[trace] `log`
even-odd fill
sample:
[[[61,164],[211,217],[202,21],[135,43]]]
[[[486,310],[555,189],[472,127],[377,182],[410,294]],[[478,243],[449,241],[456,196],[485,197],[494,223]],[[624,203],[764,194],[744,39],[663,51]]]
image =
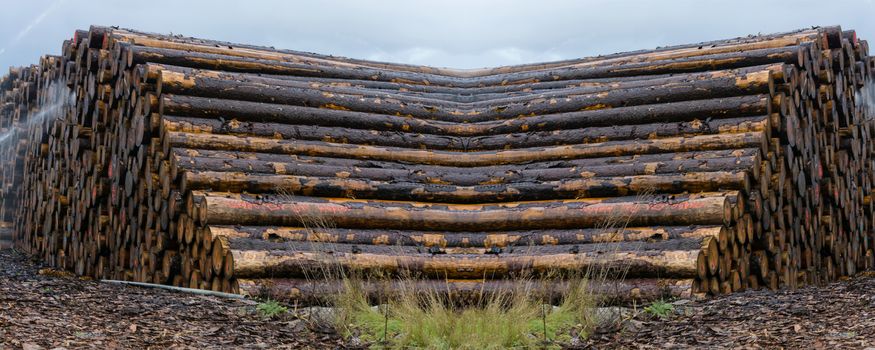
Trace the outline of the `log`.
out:
[[[149,62],[178,66],[204,69],[300,76],[320,76],[332,78],[339,78],[343,77],[355,79],[464,87],[473,87],[487,85],[502,85],[555,80],[601,78],[691,72],[712,69],[727,69],[776,63],[796,63],[801,52],[808,49],[807,45],[760,49],[651,62],[633,63],[600,67],[570,67],[539,71],[493,75],[472,81],[459,78],[428,74],[395,71],[361,67],[354,69],[321,65],[276,61],[216,54],[120,44],[130,55],[129,61],[133,64],[141,64]]]
[[[459,279],[470,278],[495,278],[575,273],[579,274],[583,271],[623,271],[628,277],[651,276],[656,274],[669,278],[692,278],[697,276],[696,260],[701,247],[701,239],[687,239],[652,243],[653,249],[648,251],[646,243],[616,247],[604,243],[602,248],[594,247],[589,251],[583,251],[584,245],[577,253],[544,252],[494,255],[490,254],[435,254],[408,252],[400,247],[386,247],[388,253],[356,253],[336,251],[337,244],[331,251],[308,251],[285,249],[287,243],[269,243],[259,240],[248,250],[238,250],[234,248],[235,243],[245,246],[256,241],[239,238],[229,241],[230,250],[221,249],[214,241],[213,265],[218,252],[224,252],[222,276],[226,278],[302,277],[323,278],[352,273],[394,275],[403,274],[435,278]],[[360,246],[375,250],[377,246]],[[219,241],[228,239],[220,236]],[[678,250],[669,250],[669,246]]]
[[[558,145],[574,143],[588,143],[649,138],[650,139],[723,133],[739,133],[761,131],[771,134],[770,118],[763,116],[759,116],[704,120],[697,119],[681,122],[618,126],[508,134],[472,137],[463,137],[400,132],[271,123],[242,122],[235,120],[224,120],[187,117],[163,116],[162,125],[164,131],[242,136],[254,136],[280,139],[315,140],[327,142],[426,149],[467,151],[506,149]]]
[[[672,122],[763,115],[771,115],[773,102],[769,95],[755,95],[603,109],[581,111],[517,118],[508,120],[461,124],[380,114],[331,109],[306,107],[175,95],[164,93],[160,98],[157,105],[152,106],[159,114],[166,115],[246,121],[271,122],[298,125],[313,125],[396,131],[455,136],[476,136],[539,131],[545,131],[600,126],[643,124],[654,122]]]
[[[604,88],[583,88],[561,94],[544,94],[465,104],[455,102],[382,93],[373,93],[365,89],[347,88],[321,91],[304,84],[286,81],[258,79],[254,82],[240,76],[224,78],[212,73],[161,71],[159,82],[160,90],[172,94],[299,106],[307,106],[413,117],[452,122],[470,123],[506,119],[516,117],[651,104],[659,102],[673,102],[768,93],[770,88],[772,71],[782,71],[778,66],[763,70],[735,76],[731,74],[721,75],[716,78],[691,81],[687,79],[665,83],[660,80],[646,80],[644,84],[620,84]]]
[[[192,38],[181,39],[177,36],[172,36],[140,32],[128,29],[106,28],[96,29],[102,33],[100,41],[105,48],[109,37],[140,46],[192,51],[243,57],[296,62],[306,62],[353,67],[360,66],[403,71],[472,78],[490,75],[520,72],[566,66],[582,66],[603,65],[633,62],[644,62],[747,50],[797,45],[801,42],[817,42],[826,38],[828,32],[832,42],[841,41],[840,36],[833,33],[842,31],[833,27],[821,28],[758,36],[663,47],[651,50],[643,50],[545,63],[529,64],[468,70],[460,70],[371,61],[288,50],[279,50],[275,48]],[[823,46],[830,47],[825,40]]]
[[[400,245],[433,247],[506,247],[511,246],[587,244],[626,241],[651,241],[712,236],[717,237],[726,236],[724,226],[675,226],[600,228],[565,230],[545,230],[486,232],[464,232],[349,229],[260,226],[232,226],[210,225],[200,231],[206,249],[211,249],[214,238],[219,237],[260,239],[275,242],[297,241],[348,244],[364,244],[396,246]]]
[[[661,161],[652,161],[644,156],[630,158],[634,161],[611,163],[621,157],[592,158],[558,162],[539,162],[519,165],[519,169],[496,167],[458,167],[414,166],[381,162],[343,165],[315,164],[307,160],[286,162],[277,157],[274,161],[176,156],[170,166],[184,171],[239,172],[251,174],[263,174],[370,179],[375,181],[406,182],[463,186],[492,185],[519,182],[561,181],[565,179],[604,177],[638,176],[660,174],[677,174],[687,172],[705,172],[718,171],[733,172],[750,170],[758,178],[760,169],[754,166],[760,162],[758,155],[739,157],[727,157],[694,159],[683,159],[673,160],[675,153],[664,153]],[[184,181],[179,185],[187,188]],[[259,156],[264,159],[271,158]]]
[[[363,180],[328,177],[312,177],[268,174],[258,175],[235,172],[184,172],[179,186],[184,192],[188,190],[207,190],[240,193],[271,193],[276,192],[307,196],[370,199],[405,200],[432,202],[473,203],[622,196],[646,193],[712,192],[719,190],[741,190],[746,193],[750,191],[750,177],[746,171],[729,172],[686,173],[675,175],[641,175],[618,177],[575,179],[547,182],[523,182],[470,186]]]
[[[727,158],[735,158],[737,162],[745,162],[746,158],[754,157],[760,163],[759,148],[735,149],[707,151],[699,151],[622,156],[538,162],[516,165],[503,165],[489,166],[488,168],[496,171],[529,170],[556,168],[588,167],[621,164],[692,160],[705,161]],[[239,160],[290,163],[315,164],[330,166],[344,166],[365,168],[400,169],[417,169],[417,171],[437,171],[442,170],[460,172],[462,168],[456,168],[422,165],[412,166],[406,163],[387,161],[380,161],[294,155],[232,151],[174,148],[169,152],[178,159],[199,158],[209,158],[231,160]],[[471,168],[464,168],[466,172],[476,170]],[[258,167],[257,163],[252,163],[252,168]]]
[[[377,304],[390,300],[412,295],[427,296],[434,296],[458,305],[475,305],[479,302],[496,297],[513,297],[517,292],[538,300],[544,300],[554,305],[560,304],[571,288],[584,288],[596,298],[599,305],[614,305],[629,306],[664,299],[689,297],[692,280],[654,279],[594,280],[576,284],[559,280],[528,281],[486,280],[424,280],[420,279],[396,281],[392,280],[355,280],[351,281],[335,280],[321,281],[302,279],[289,279],[274,278],[270,279],[238,280],[239,292],[250,296],[282,301],[302,306],[313,305],[332,305],[335,301],[335,297],[340,294],[359,293],[372,303]]]
[[[499,230],[595,227],[611,220],[627,219],[626,225],[635,226],[666,225],[695,225],[726,224],[731,222],[731,208],[728,198],[736,193],[708,193],[649,198],[630,197],[534,202],[518,202],[472,205],[369,200],[329,199],[295,196],[248,195],[192,191],[196,201],[205,203],[199,216],[200,224],[219,225],[231,224],[248,225],[298,225],[315,221],[330,223],[331,227],[347,228],[421,229],[426,230],[470,231],[485,227]]]
[[[148,63],[141,67],[142,75],[157,81],[156,91],[159,95],[161,92],[209,97],[221,97],[207,91],[200,92],[204,87],[197,84],[198,79],[233,81],[251,84],[301,87],[329,92],[371,95],[405,99],[408,95],[445,101],[434,101],[448,107],[447,102],[458,102],[470,104],[489,101],[491,103],[524,99],[531,100],[532,92],[538,90],[540,98],[559,97],[574,94],[586,93],[672,83],[687,83],[696,81],[736,76],[740,84],[746,82],[741,77],[754,73],[768,71],[773,75],[782,75],[786,65],[766,65],[719,71],[694,72],[687,74],[674,74],[635,76],[618,79],[594,79],[522,84],[488,87],[464,88],[384,82],[377,82],[364,80],[246,74],[194,69],[182,67]],[[765,78],[761,75],[753,80]]]
[[[177,147],[216,150],[235,150],[240,151],[285,154],[299,154],[315,156],[398,161],[432,165],[470,167],[521,163],[562,159],[591,158],[626,155],[748,148],[759,148],[765,151],[768,138],[763,132],[753,132],[733,134],[722,134],[648,140],[610,141],[580,145],[568,145],[495,151],[460,152],[413,150],[404,148],[341,144],[317,141],[283,140],[249,137],[237,137],[225,135],[167,132],[168,147]]]

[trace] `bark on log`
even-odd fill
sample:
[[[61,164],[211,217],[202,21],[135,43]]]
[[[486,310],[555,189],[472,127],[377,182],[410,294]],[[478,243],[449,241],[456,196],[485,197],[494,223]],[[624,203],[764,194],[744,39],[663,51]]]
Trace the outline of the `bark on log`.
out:
[[[496,167],[449,167],[404,165],[399,163],[389,164],[384,162],[341,165],[312,163],[307,160],[286,162],[279,158],[275,161],[175,156],[172,166],[181,171],[240,172],[250,174],[266,174],[367,179],[375,181],[404,182],[465,186],[492,185],[521,182],[561,181],[567,179],[587,179],[597,177],[611,177],[722,171],[733,172],[750,170],[757,179],[760,169],[756,166],[760,163],[758,155],[697,159],[693,158],[673,160],[673,153],[665,153],[662,161],[640,157],[638,162],[613,162],[617,157],[583,159],[557,162],[539,162],[519,165],[519,169]]]
[[[273,48],[209,40],[197,39],[138,32],[127,29],[99,29],[108,33],[99,40],[103,47],[107,47],[109,37],[122,41],[142,46],[191,51],[261,59],[319,63],[336,65],[359,66],[431,74],[471,78],[499,74],[504,74],[569,66],[615,65],[625,63],[655,61],[747,50],[791,46],[806,42],[818,42],[834,31],[831,27],[759,36],[714,41],[683,45],[668,46],[650,50],[643,50],[545,63],[529,64],[480,69],[462,70],[370,61],[287,50],[278,50]]]
[[[545,275],[543,274],[580,274],[585,271],[625,272],[628,277],[650,276],[657,275],[669,278],[694,278],[697,274],[696,262],[702,243],[702,239],[685,239],[658,243],[608,247],[603,250],[595,247],[588,251],[582,250],[574,253],[547,252],[493,255],[479,254],[433,254],[402,251],[401,247],[386,247],[395,251],[383,253],[362,253],[290,250],[283,244],[273,244],[258,240],[260,244],[252,246],[253,250],[236,250],[234,244],[244,245],[254,242],[241,238],[230,240],[219,236],[218,241],[229,241],[230,250],[224,252],[222,276],[226,278],[303,277],[322,278],[352,273],[395,275],[418,275],[436,278],[496,278]],[[219,250],[214,243],[214,258]],[[368,246],[372,250],[378,246]]]
[[[176,132],[167,132],[167,151],[171,147],[287,154],[396,161],[432,165],[470,167],[521,163],[562,159],[592,158],[624,155],[749,148],[759,148],[766,151],[768,138],[763,132],[752,132],[733,134],[720,134],[647,140],[611,141],[579,145],[567,145],[495,151],[461,152],[417,150],[393,147],[340,144],[316,141],[281,140],[261,138],[208,134],[195,134]]]
[[[627,241],[654,241],[684,238],[707,237],[725,237],[727,228],[723,226],[671,226],[600,228],[568,230],[542,230],[491,232],[463,232],[349,229],[260,226],[232,226],[210,225],[198,232],[202,235],[201,241],[211,250],[214,238],[219,236],[233,238],[251,238],[277,242],[298,241],[349,244],[363,244],[396,246],[401,245],[431,247],[496,247],[542,245],[563,245],[601,243]]]
[[[739,75],[719,76],[715,78],[691,81],[686,79],[666,83],[658,79],[636,84],[629,82],[601,88],[583,88],[570,91],[502,99],[469,104],[384,93],[374,93],[365,89],[348,88],[331,91],[321,91],[305,84],[285,81],[267,81],[263,78],[253,83],[245,79],[221,78],[210,72],[204,74],[161,71],[159,85],[163,91],[172,94],[299,106],[305,106],[395,115],[452,122],[465,122],[470,123],[506,119],[522,116],[529,116],[650,104],[769,93],[772,71],[781,72],[780,66],[768,69]]]
[[[558,305],[568,293],[570,288],[582,288],[593,295],[599,305],[620,305],[625,306],[670,298],[684,298],[690,296],[692,280],[658,279],[588,280],[580,282],[555,280],[533,281],[484,280],[424,280],[420,279],[396,281],[388,280],[365,280],[349,282],[337,280],[319,281],[303,279],[246,279],[238,281],[238,292],[251,296],[283,301],[300,305],[332,305],[339,293],[349,294],[359,290],[371,303],[377,304],[404,296],[418,295],[423,296],[436,296],[457,305],[474,305],[494,297],[512,297],[517,293]]]
[[[141,64],[149,62],[194,68],[229,71],[301,76],[316,76],[411,83],[429,85],[441,85],[463,87],[473,87],[491,85],[503,85],[556,80],[601,78],[691,72],[707,70],[726,69],[777,63],[796,63],[801,52],[809,49],[806,45],[750,50],[659,61],[623,64],[615,66],[591,67],[568,67],[539,71],[492,75],[475,80],[429,74],[395,71],[364,67],[351,68],[277,61],[215,54],[121,44],[125,51],[129,52],[131,64]]]
[[[559,145],[574,143],[587,143],[639,139],[651,139],[682,136],[690,136],[723,133],[736,133],[764,131],[771,136],[770,118],[766,116],[758,116],[703,120],[696,119],[682,122],[630,125],[521,133],[472,137],[464,137],[345,128],[271,123],[241,122],[233,119],[227,120],[186,117],[164,116],[162,120],[162,128],[166,131],[193,133],[210,133],[219,135],[252,136],[280,139],[315,140],[326,142],[425,149],[468,151],[506,149]]]
[[[641,124],[657,122],[674,122],[762,115],[771,115],[774,102],[768,95],[755,95],[613,108],[581,111],[515,118],[511,120],[461,124],[381,114],[254,102],[213,99],[180,95],[162,94],[158,105],[152,106],[159,114],[168,115],[246,121],[269,122],[298,125],[312,125],[395,131],[454,136],[477,136],[539,131],[546,131],[601,126]]]
[[[475,231],[487,226],[494,230],[555,229],[596,227],[611,220],[626,218],[629,226],[727,224],[731,222],[732,209],[727,197],[736,196],[735,192],[663,196],[651,198],[626,197],[535,202],[517,202],[474,205],[366,200],[328,199],[294,196],[245,195],[193,191],[194,197],[205,204],[199,219],[200,224],[219,225],[296,225],[307,224],[314,220],[330,223],[333,227],[347,228],[417,229],[426,230]]]
[[[365,95],[378,93],[385,97],[390,95],[402,99],[412,96],[472,104],[494,103],[504,101],[509,102],[522,99],[532,99],[533,92],[539,92],[538,96],[543,98],[568,96],[570,94],[605,91],[609,89],[622,89],[671,83],[683,83],[734,76],[739,78],[757,72],[768,71],[780,78],[786,69],[786,65],[764,65],[729,70],[697,72],[682,74],[631,76],[625,78],[576,80],[472,88],[461,88],[348,79],[282,76],[272,75],[235,73],[219,71],[201,70],[175,66],[147,63],[141,67],[142,75],[157,81],[156,92],[162,92],[210,97],[211,93],[197,93],[197,79],[223,80],[251,84],[300,87],[331,92],[361,94]]]
[[[240,193],[284,193],[303,196],[423,201],[427,202],[474,203],[623,196],[646,193],[711,192],[721,190],[740,190],[746,193],[750,191],[751,179],[746,171],[729,172],[686,173],[675,175],[641,175],[622,177],[575,179],[556,181],[463,186],[406,182],[393,182],[325,177],[308,177],[288,175],[256,175],[237,172],[185,172],[180,181],[180,189],[184,192],[191,190],[207,190]]]

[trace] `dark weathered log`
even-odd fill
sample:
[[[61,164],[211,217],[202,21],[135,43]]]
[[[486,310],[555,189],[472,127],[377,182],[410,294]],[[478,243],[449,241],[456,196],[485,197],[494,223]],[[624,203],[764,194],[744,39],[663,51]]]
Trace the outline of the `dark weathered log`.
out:
[[[737,190],[750,191],[750,178],[747,171],[729,172],[686,173],[675,175],[641,175],[622,177],[575,179],[547,182],[532,182],[470,186],[377,181],[326,177],[308,177],[288,175],[258,175],[235,172],[184,172],[179,187],[183,190],[208,190],[241,193],[285,193],[297,195],[324,197],[340,197],[368,199],[406,200],[457,203],[475,203],[619,196],[647,193],[709,192],[720,190]]]
[[[600,126],[642,124],[654,122],[672,122],[761,115],[771,115],[773,100],[767,95],[755,95],[603,109],[581,111],[517,118],[508,120],[461,124],[381,114],[242,101],[236,101],[167,94],[163,94],[157,107],[160,114],[206,118],[237,119],[241,121],[273,122],[286,124],[332,126],[366,129],[387,130],[441,135],[472,136],[567,129]]]
[[[763,131],[770,135],[770,117],[758,116],[703,120],[695,119],[691,121],[591,128],[520,133],[472,137],[463,137],[344,128],[269,123],[242,122],[235,120],[225,120],[187,117],[163,116],[163,130],[191,133],[206,133],[241,136],[254,136],[274,138],[306,140],[317,140],[327,142],[443,150],[460,150],[471,151],[546,146],[574,143],[584,143],[651,138],[661,138],[679,136],[688,136],[723,133],[735,133]]]
[[[681,58],[737,51],[798,45],[801,42],[815,42],[837,31],[830,27],[782,33],[713,41],[693,44],[668,46],[655,49],[634,51],[545,63],[529,64],[490,68],[461,70],[371,61],[288,50],[280,50],[270,47],[257,46],[211,40],[198,39],[139,32],[128,29],[99,29],[107,34],[101,34],[100,43],[106,48],[108,38],[112,37],[118,40],[142,46],[220,54],[234,56],[295,62],[307,62],[351,67],[360,66],[403,71],[471,78],[568,66],[616,65],[621,63],[642,62]],[[841,39],[831,39],[836,42]]]
[[[665,161],[641,158],[636,162],[634,158],[627,162],[617,161],[619,157],[599,158],[590,158],[594,161],[589,163],[578,160],[546,163],[542,162],[520,165],[519,169],[496,167],[474,167],[470,168],[454,167],[422,166],[383,163],[369,164],[345,164],[339,165],[314,163],[307,160],[286,162],[282,159],[262,160],[191,157],[176,157],[173,165],[180,170],[223,172],[233,172],[304,176],[370,179],[376,181],[407,182],[464,186],[489,185],[518,182],[560,181],[565,179],[648,175],[661,174],[675,174],[687,172],[738,171],[752,171],[755,178],[760,170],[754,166],[760,163],[758,155],[734,157],[706,158],[698,159],[694,158],[673,160],[672,157],[662,157]],[[668,153],[662,155],[675,155]]]
[[[724,226],[678,226],[602,228],[567,230],[542,230],[491,232],[458,232],[346,229],[313,227],[231,226],[209,225],[198,232],[203,236],[200,240],[211,250],[213,238],[221,236],[232,238],[254,238],[277,242],[297,241],[339,243],[344,244],[403,245],[433,247],[506,247],[510,246],[587,244],[626,241],[655,241],[681,238],[714,237],[726,236]]]
[[[599,88],[583,88],[561,93],[544,94],[466,104],[440,100],[371,92],[365,89],[348,88],[320,91],[305,84],[286,81],[268,81],[262,78],[252,82],[240,77],[221,78],[212,73],[161,71],[160,86],[166,93],[235,100],[327,108],[405,116],[455,122],[476,122],[506,119],[516,117],[649,104],[757,94],[769,92],[772,71],[781,72],[780,66],[769,69],[738,75],[727,74],[715,78],[699,80],[681,79],[677,81],[646,80],[644,84],[619,83],[614,86]]]
[[[761,150],[753,148],[667,153],[591,158],[537,162],[515,165],[502,165],[488,166],[489,170],[502,172],[558,168],[589,167],[641,163],[647,163],[671,161],[688,161],[693,160],[705,162],[725,158],[733,158],[739,163],[739,167],[751,166],[755,163],[745,163],[747,158],[756,157],[758,163],[761,159],[757,158]],[[487,170],[487,166],[480,169],[474,168],[458,168],[424,165],[415,165],[399,162],[366,160],[297,155],[263,153],[179,148],[172,148],[170,154],[180,159],[197,158],[212,158],[226,160],[238,160],[289,163],[314,164],[330,166],[343,166],[365,168],[398,169],[416,169],[416,171],[453,171],[458,172],[462,169],[469,172],[479,170]],[[259,172],[254,169],[259,167],[258,163],[251,163],[248,172]],[[710,169],[721,170],[712,163]],[[692,169],[686,167],[678,171],[692,171],[687,169]],[[232,169],[230,162],[227,169]]]
[[[538,96],[543,98],[567,96],[571,94],[594,92],[671,83],[690,83],[695,81],[735,76],[739,77],[756,72],[771,71],[773,75],[781,76],[785,68],[782,64],[747,67],[730,70],[697,72],[682,74],[650,75],[605,79],[571,80],[555,82],[531,83],[489,87],[465,88],[345,79],[233,73],[220,71],[210,71],[149,63],[142,66],[143,75],[158,81],[156,92],[161,92],[210,96],[209,93],[196,93],[192,88],[198,78],[229,80],[245,83],[268,85],[294,86],[331,92],[362,94],[380,94],[384,97],[392,95],[401,99],[411,96],[465,103],[512,101],[514,99],[532,99],[533,92],[540,90]]]
[[[495,151],[459,152],[416,150],[404,148],[342,144],[314,141],[294,141],[249,137],[237,137],[225,135],[167,132],[168,148],[172,147],[288,154],[298,154],[333,157],[399,161],[422,164],[467,167],[510,164],[561,159],[592,158],[623,155],[748,148],[759,148],[765,150],[768,138],[763,132],[752,132],[732,134],[721,134],[647,140],[611,141],[581,145],[568,145]]]
[[[650,62],[621,64],[616,66],[592,67],[567,67],[547,70],[493,75],[474,80],[430,74],[395,71],[375,68],[359,67],[354,69],[333,66],[288,62],[150,47],[123,44],[130,57],[131,62],[135,64],[150,62],[187,67],[217,70],[303,76],[345,77],[356,79],[414,83],[427,85],[431,84],[464,87],[472,87],[488,85],[502,85],[555,80],[600,78],[688,72],[718,69],[726,69],[775,63],[792,63],[797,62],[800,51],[807,50],[807,46],[793,46],[742,51]]]
[[[380,130],[364,130],[360,129],[272,123],[241,122],[236,120],[226,120],[188,117],[164,116],[162,120],[162,130],[191,133],[208,133],[220,135],[252,136],[287,139],[310,140],[315,140],[327,142],[427,149],[450,150],[466,150],[468,141],[463,137],[425,134]]]

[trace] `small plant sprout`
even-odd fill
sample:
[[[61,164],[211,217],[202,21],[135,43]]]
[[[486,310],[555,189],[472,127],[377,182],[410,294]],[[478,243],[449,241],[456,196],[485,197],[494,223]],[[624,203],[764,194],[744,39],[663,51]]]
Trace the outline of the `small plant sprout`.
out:
[[[665,318],[669,317],[674,310],[674,305],[663,300],[659,300],[652,303],[652,304],[644,308],[645,312],[659,318]]]
[[[266,318],[273,318],[280,315],[287,313],[288,309],[280,304],[276,301],[272,300],[269,300],[264,302],[259,303],[256,307],[257,312],[262,316]]]

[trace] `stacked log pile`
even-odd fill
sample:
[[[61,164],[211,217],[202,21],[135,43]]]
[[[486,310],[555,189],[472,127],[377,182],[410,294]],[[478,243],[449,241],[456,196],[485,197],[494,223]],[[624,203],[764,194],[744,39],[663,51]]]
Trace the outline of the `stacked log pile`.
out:
[[[509,280],[586,271],[612,271],[609,278],[592,282],[594,288],[620,302],[693,293],[726,293],[752,288],[782,288],[829,281],[873,266],[874,217],[870,189],[875,178],[871,122],[856,94],[875,70],[866,42],[836,26],[548,63],[465,71],[367,61],[94,26],[64,43],[62,56],[45,58],[25,77],[4,80],[36,87],[28,113],[39,113],[40,107],[57,106],[59,81],[73,99],[28,129],[26,140],[16,144],[22,170],[9,181],[4,171],[4,189],[14,188],[19,202],[14,220],[17,245],[52,264],[97,278],[134,280],[238,293],[262,293],[303,302],[318,302],[340,287],[337,272],[361,271],[393,276],[417,276],[416,286],[461,292],[506,289]],[[403,288],[396,282],[370,288],[376,292]],[[563,289],[558,280],[546,290]]]
[[[14,215],[18,206],[19,188],[21,183],[25,146],[28,140],[24,133],[26,131],[31,108],[39,108],[34,104],[37,90],[35,75],[37,70],[36,66],[19,68],[11,68],[8,74],[0,80],[0,249],[10,248],[13,244],[13,223]]]

